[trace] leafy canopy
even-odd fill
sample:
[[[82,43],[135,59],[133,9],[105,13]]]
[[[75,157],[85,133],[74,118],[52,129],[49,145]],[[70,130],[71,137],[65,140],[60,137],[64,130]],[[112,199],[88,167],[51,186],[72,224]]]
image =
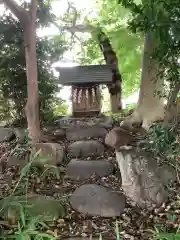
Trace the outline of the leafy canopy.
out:
[[[92,18],[90,16],[86,19],[87,23],[92,25],[96,28],[100,27],[106,34],[109,37],[113,47],[117,55],[119,63],[119,68],[123,78],[123,94],[126,96],[130,94],[137,89],[139,84],[141,63],[141,58],[143,43],[143,36],[141,33],[135,34],[133,33],[127,28],[128,24],[127,22],[131,15],[130,11],[122,6],[118,4],[117,0],[97,0],[96,3],[95,8],[97,12],[97,16]],[[99,48],[98,43],[96,37],[96,33],[92,37],[87,40],[82,41],[81,49],[78,54],[78,59],[81,64],[100,64],[104,63],[103,56]]]
[[[6,119],[24,121],[24,107],[26,102],[27,96],[26,70],[24,45],[23,38],[23,33],[19,22],[10,14],[8,15],[3,15],[0,20],[0,98],[2,111],[0,116],[1,120],[8,120]],[[38,75],[39,90],[40,98],[40,102],[41,120],[46,120],[53,116],[53,110],[55,106],[58,102],[58,100],[55,96],[56,92],[59,91],[58,87],[55,83],[56,79],[53,74],[51,68],[52,63],[60,59],[63,53],[67,47],[63,39],[63,36],[59,36],[52,38],[37,38],[37,53]],[[39,22],[43,21],[42,17]]]

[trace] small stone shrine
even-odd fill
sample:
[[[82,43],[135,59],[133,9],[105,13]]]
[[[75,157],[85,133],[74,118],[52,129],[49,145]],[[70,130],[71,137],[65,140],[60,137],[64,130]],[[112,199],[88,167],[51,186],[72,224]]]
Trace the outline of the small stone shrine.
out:
[[[101,96],[100,85],[107,85],[112,83],[112,73],[110,65],[89,65],[87,66],[60,67],[56,67],[56,69],[59,73],[59,79],[58,83],[65,86],[72,86],[72,113],[74,117],[85,117],[96,116],[100,114],[101,110]]]

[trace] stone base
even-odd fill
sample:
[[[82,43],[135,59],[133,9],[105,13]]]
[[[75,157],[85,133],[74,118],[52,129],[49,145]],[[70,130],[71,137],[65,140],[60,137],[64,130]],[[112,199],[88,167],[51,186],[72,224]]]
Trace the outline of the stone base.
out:
[[[100,111],[75,111],[77,112],[73,112],[73,117],[79,117],[77,118],[81,117],[79,118],[84,117],[96,117],[100,115]]]

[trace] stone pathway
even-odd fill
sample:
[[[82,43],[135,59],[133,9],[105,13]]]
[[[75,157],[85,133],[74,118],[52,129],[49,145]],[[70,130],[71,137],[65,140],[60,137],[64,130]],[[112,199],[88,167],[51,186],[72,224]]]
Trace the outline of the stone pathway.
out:
[[[87,216],[114,217],[120,216],[123,214],[126,204],[126,200],[121,190],[121,178],[119,178],[119,184],[118,189],[115,190],[108,186],[103,186],[98,183],[89,184],[83,182],[94,176],[96,176],[103,179],[104,177],[113,176],[113,173],[116,168],[115,162],[113,156],[109,158],[106,157],[107,151],[110,151],[109,147],[105,144],[105,138],[109,131],[113,128],[113,121],[110,118],[106,119],[98,119],[97,121],[83,120],[73,120],[72,118],[70,126],[66,123],[67,119],[61,120],[56,127],[56,129],[50,129],[51,134],[57,137],[58,143],[47,142],[47,143],[36,144],[32,150],[33,151],[41,149],[40,157],[46,156],[45,160],[42,159],[40,162],[33,161],[33,165],[43,168],[48,164],[49,165],[57,166],[63,164],[65,167],[65,179],[70,179],[72,183],[76,186],[78,181],[78,186],[73,192],[69,200],[69,202],[73,210]],[[13,155],[8,157],[8,166],[17,165],[24,167],[24,161],[20,159],[18,155]],[[0,131],[0,140],[6,137],[5,131],[6,131],[8,137],[13,135],[12,129],[7,129],[1,134]],[[77,240],[86,240],[86,238],[77,238]],[[53,207],[52,214],[55,212]],[[97,238],[91,238],[95,240]]]
[[[72,127],[66,129],[66,138],[69,142],[67,150],[70,160],[67,166],[66,172],[66,176],[70,179],[76,181],[83,181],[90,178],[94,174],[100,177],[104,177],[108,176],[113,173],[114,168],[114,164],[104,157],[104,152],[107,151],[107,147],[105,143],[105,138],[107,134],[109,129],[105,128],[106,125],[101,122],[98,124],[96,123],[93,125],[88,124],[85,126],[79,122],[79,125]],[[87,215],[94,216],[111,217],[120,216],[123,212],[125,208],[125,197],[121,192],[117,192],[109,188],[94,184],[84,184],[77,188],[73,193],[70,199],[70,201],[72,208],[81,213]],[[111,122],[111,128],[112,126],[112,121],[108,120],[108,128]],[[120,183],[119,185],[119,191],[120,191]]]

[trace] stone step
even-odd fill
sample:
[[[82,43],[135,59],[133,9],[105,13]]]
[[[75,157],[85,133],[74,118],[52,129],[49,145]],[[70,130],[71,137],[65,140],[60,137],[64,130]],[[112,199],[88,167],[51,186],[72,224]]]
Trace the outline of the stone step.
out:
[[[112,217],[120,216],[124,211],[125,207],[125,201],[126,203],[125,197],[122,193],[116,192],[110,189],[99,185],[93,184],[85,184],[76,189],[72,195],[70,199],[70,203],[72,207],[72,208],[81,213],[84,214],[91,216]]]
[[[101,177],[110,175],[113,171],[114,167],[113,164],[105,160],[94,160],[96,161],[90,160],[92,161],[84,160],[80,160],[72,159],[68,165],[67,168],[66,174],[69,179],[74,180],[85,180],[92,176],[94,173],[99,176]]]
[[[106,135],[108,131],[104,128],[99,126],[89,126],[85,127],[78,126],[76,127],[71,127],[66,130],[66,137],[68,141],[77,141],[89,138],[105,138]]]
[[[98,156],[103,154],[104,150],[104,146],[101,142],[94,140],[85,140],[83,141],[77,141],[73,143],[68,146],[68,152],[71,157],[83,157]]]

